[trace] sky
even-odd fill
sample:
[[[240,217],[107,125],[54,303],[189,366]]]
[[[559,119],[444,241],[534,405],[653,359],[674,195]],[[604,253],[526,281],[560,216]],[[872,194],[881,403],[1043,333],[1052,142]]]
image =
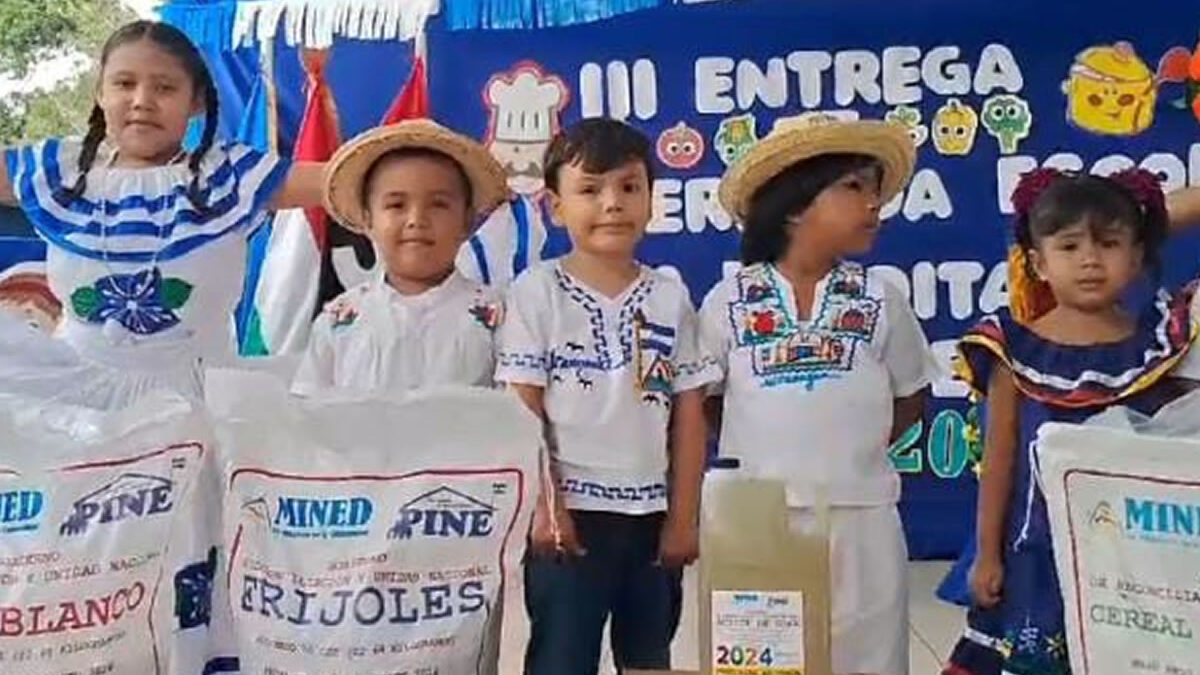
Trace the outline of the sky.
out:
[[[44,88],[52,85],[90,66],[93,55],[75,54],[68,54],[45,62],[37,67],[24,80],[16,80],[0,77],[0,97],[16,92],[30,91],[40,87]],[[153,9],[165,0],[120,0],[142,17],[153,18],[154,14]]]

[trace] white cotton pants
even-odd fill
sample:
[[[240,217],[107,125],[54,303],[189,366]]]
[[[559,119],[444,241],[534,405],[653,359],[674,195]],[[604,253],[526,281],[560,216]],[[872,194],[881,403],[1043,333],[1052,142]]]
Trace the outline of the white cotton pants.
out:
[[[898,511],[894,505],[869,507],[833,507],[830,512],[830,556],[832,607],[832,660],[834,674],[907,675],[909,665],[907,559],[907,547]],[[810,531],[814,519],[811,509],[789,509],[790,526],[797,531]]]

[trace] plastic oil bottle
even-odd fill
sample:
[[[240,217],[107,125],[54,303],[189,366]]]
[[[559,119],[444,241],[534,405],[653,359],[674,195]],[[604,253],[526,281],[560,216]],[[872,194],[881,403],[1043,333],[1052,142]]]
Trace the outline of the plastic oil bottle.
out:
[[[828,504],[823,491],[814,490],[814,507],[807,523],[790,526],[783,481],[748,477],[740,471],[738,459],[724,457],[717,459],[705,478],[701,512],[699,576],[701,675],[831,675],[831,617]]]

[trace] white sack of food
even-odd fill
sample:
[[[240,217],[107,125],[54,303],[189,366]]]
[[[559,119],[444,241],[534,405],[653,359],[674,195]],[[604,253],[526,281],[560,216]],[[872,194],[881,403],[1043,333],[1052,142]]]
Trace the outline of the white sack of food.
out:
[[[1086,426],[1046,425],[1040,430],[1037,445],[1043,491],[1046,497],[1065,612],[1069,649],[1073,672],[1091,675],[1127,675],[1140,672],[1169,673],[1200,673],[1200,503],[1200,444],[1191,431],[1200,412],[1187,400],[1151,419],[1115,409]],[[1135,433],[1134,429],[1165,434],[1160,436]]]
[[[228,554],[227,605],[243,673],[293,675],[491,674],[497,671],[505,583],[519,568],[539,481],[540,424],[511,393],[461,389],[425,393],[398,400],[298,400],[287,396],[282,383],[260,373],[210,373],[209,400],[216,413],[222,465],[227,473],[224,522]]]
[[[218,672],[222,659],[211,651],[209,635],[211,596],[220,532],[216,477],[208,419],[181,398],[152,394],[126,410],[103,412],[12,396],[0,397],[0,671],[6,675],[146,674]]]

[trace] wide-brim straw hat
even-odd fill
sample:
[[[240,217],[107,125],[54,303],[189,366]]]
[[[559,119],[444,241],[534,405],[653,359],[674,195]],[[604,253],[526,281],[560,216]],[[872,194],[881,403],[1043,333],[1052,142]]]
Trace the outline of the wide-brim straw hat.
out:
[[[471,204],[473,225],[478,226],[482,218],[509,198],[506,173],[502,166],[482,144],[430,120],[423,119],[406,121],[365,131],[339,148],[326,166],[324,199],[326,211],[337,221],[352,231],[362,232],[368,229],[362,195],[366,174],[374,163],[386,153],[406,149],[425,149],[444,154],[460,165],[471,185],[473,199]]]
[[[720,183],[718,195],[722,207],[740,223],[746,218],[753,196],[770,180],[794,164],[821,155],[845,153],[867,155],[878,160],[882,168],[881,197],[884,203],[891,201],[907,184],[913,173],[916,156],[916,148],[907,130],[899,124],[875,120],[846,120],[822,113],[812,113],[778,122],[772,132],[753,146],[727,170]]]

